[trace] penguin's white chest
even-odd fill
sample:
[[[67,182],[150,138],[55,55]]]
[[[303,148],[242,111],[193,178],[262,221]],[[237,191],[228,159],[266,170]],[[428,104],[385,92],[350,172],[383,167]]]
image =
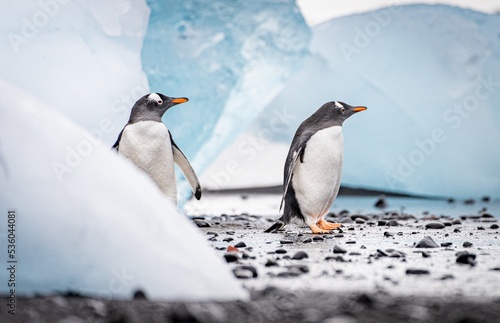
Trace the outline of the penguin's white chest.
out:
[[[327,212],[338,193],[340,184],[342,171],[344,150],[342,130],[341,126],[328,127],[317,132],[311,137],[307,143],[304,154],[304,163],[298,161],[293,172],[292,183],[302,214],[307,217],[317,218],[322,216]]]
[[[119,145],[119,153],[130,159],[135,165],[144,171],[155,181],[162,191],[177,204],[177,194],[173,155],[170,136],[167,128],[162,122],[148,121],[141,121],[125,127]]]

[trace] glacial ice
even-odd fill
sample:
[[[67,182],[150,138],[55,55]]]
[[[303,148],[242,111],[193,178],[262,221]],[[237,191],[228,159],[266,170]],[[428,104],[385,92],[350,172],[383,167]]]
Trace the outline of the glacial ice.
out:
[[[0,80],[0,210],[2,217],[0,237],[1,245],[5,247],[1,255],[2,264],[7,264],[7,211],[16,211],[16,285],[11,287],[16,289],[17,296],[72,291],[104,298],[129,299],[137,288],[153,299],[177,300],[213,300],[244,299],[248,296],[225,263],[206,242],[198,230],[187,218],[176,211],[175,207],[160,191],[152,180],[129,162],[94,139],[92,135],[65,117],[43,105],[26,92]],[[6,282],[0,285],[0,294],[7,295],[9,289]]]
[[[351,186],[428,195],[467,197],[487,195],[500,196],[500,134],[498,105],[500,101],[500,16],[484,14],[468,10],[446,6],[411,5],[335,19],[314,28],[310,47],[311,55],[304,57],[303,67],[292,76],[283,90],[252,124],[246,135],[256,136],[270,129],[268,112],[285,109],[293,116],[287,127],[272,132],[270,145],[289,144],[298,125],[326,101],[339,100],[355,105],[366,105],[368,110],[352,117],[344,125],[345,151],[343,183]],[[258,172],[241,155],[239,160],[237,145],[233,145],[232,150],[224,153],[225,157],[235,156],[242,172]],[[278,160],[269,160],[269,163],[282,165],[286,156],[278,156]],[[207,172],[219,172],[222,167],[214,165]],[[238,186],[238,177],[234,177],[231,185]],[[203,179],[210,179],[210,174],[205,174]],[[258,158],[268,158],[264,153]]]

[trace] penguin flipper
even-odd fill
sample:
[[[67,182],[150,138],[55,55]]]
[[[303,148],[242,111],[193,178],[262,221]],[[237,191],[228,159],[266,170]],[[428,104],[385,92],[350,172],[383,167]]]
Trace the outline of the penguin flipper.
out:
[[[184,175],[188,181],[197,200],[200,200],[202,193],[200,184],[198,179],[191,165],[186,157],[175,143],[172,138],[172,137],[169,131],[172,148],[174,161],[180,168]]]
[[[112,149],[116,149],[114,150],[119,151],[119,143],[121,139],[123,132],[125,128],[123,128],[118,137],[115,143],[112,147]]]
[[[280,205],[280,209],[279,210],[281,211],[284,201],[286,195],[290,184],[295,166],[300,157],[301,162],[303,162],[304,148],[304,146],[300,145],[299,145],[296,151],[291,149],[290,152],[292,152],[293,150],[293,154],[294,155],[290,156],[290,153],[288,158],[292,157],[293,158],[289,165],[289,168],[285,171],[286,180],[284,188],[284,191]]]

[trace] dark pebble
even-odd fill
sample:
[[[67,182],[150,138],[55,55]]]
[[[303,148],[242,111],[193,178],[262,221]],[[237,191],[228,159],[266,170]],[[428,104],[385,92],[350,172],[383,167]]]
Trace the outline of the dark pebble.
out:
[[[296,252],[293,256],[292,259],[297,260],[302,260],[300,259],[308,258],[308,254],[306,252],[302,251],[300,251]]]
[[[497,224],[492,224],[490,227],[490,229],[498,229],[499,227],[499,225]]]
[[[309,237],[309,238],[304,239],[302,242],[305,243],[310,243],[314,240],[313,239]]]
[[[237,278],[242,279],[246,279],[259,277],[256,269],[252,266],[239,266],[233,269],[234,276],[235,275]]]
[[[379,220],[377,223],[378,226],[385,226],[387,223],[387,221],[383,220]]]
[[[223,241],[226,242],[230,242],[234,240],[234,238],[230,237],[226,238],[224,238]]]
[[[230,235],[234,235],[235,233],[235,231],[227,231],[226,234]]]
[[[431,254],[428,252],[423,251],[422,254],[422,255],[424,258],[428,258],[431,257]]]
[[[482,226],[478,226],[477,229],[478,230],[484,230],[486,229]]]
[[[248,246],[243,242],[239,242],[235,245],[233,246],[237,248],[242,248]]]
[[[500,271],[500,267],[495,267],[493,268],[489,269],[492,271]]]
[[[462,232],[461,231],[461,230],[457,228],[455,228],[453,232],[456,233]]]
[[[493,218],[495,217],[491,214],[489,213],[485,213],[480,217],[485,218]]]
[[[388,207],[388,203],[386,201],[385,196],[381,195],[383,196],[379,196],[377,200],[374,205],[376,208],[380,208],[382,209]]]
[[[455,279],[454,275],[450,274],[447,274],[443,275],[440,279],[440,280],[444,280]]]
[[[338,254],[342,254],[346,253],[346,250],[343,248],[337,245],[335,245],[333,249],[333,253]]]
[[[463,243],[463,247],[468,248],[473,246],[474,245],[470,242],[466,241]]]
[[[282,278],[290,278],[297,277],[301,275],[301,273],[296,271],[288,271],[284,272],[281,272],[277,274],[277,277]]]
[[[210,227],[212,226],[206,221],[204,220],[194,220],[193,222],[199,227],[201,228]]]
[[[392,237],[395,235],[391,233],[386,231],[384,233],[384,237]]]
[[[289,266],[289,269],[293,271],[296,271],[302,273],[308,273],[309,271],[309,267],[305,265],[292,265],[294,266]]]
[[[339,234],[335,234],[334,237],[337,238],[343,238],[344,236],[344,234],[340,233]]]
[[[461,220],[457,219],[456,219],[452,221],[453,226],[454,225],[458,225],[462,224]]]
[[[442,223],[446,226],[452,226],[452,222],[450,222],[446,221],[448,222],[444,222]]]
[[[265,267],[268,267],[279,266],[277,262],[271,259],[268,259],[266,263],[265,262]]]
[[[363,219],[359,218],[355,220],[355,223],[358,224],[365,224],[366,221]]]
[[[287,252],[287,250],[283,249],[278,249],[274,252],[277,254],[286,254]]]
[[[354,256],[359,256],[362,254],[358,252],[350,252],[349,255]]]
[[[455,199],[451,198],[450,198],[446,201],[449,203],[455,203]]]
[[[445,225],[443,223],[437,222],[433,222],[426,224],[426,229],[441,229],[445,228]]]
[[[356,244],[356,241],[347,241],[344,243],[349,244]]]
[[[429,275],[430,273],[430,271],[425,269],[407,269],[406,272],[407,275]]]
[[[238,261],[238,257],[237,254],[232,253],[228,253],[224,255],[224,257],[227,263],[237,262]]]
[[[355,221],[355,220],[360,219],[365,220],[365,221],[369,220],[369,217],[365,215],[357,214],[356,215],[352,215],[351,218],[351,219]]]
[[[437,248],[439,247],[435,241],[429,236],[425,236],[422,240],[417,243],[416,248]]]
[[[387,224],[387,226],[399,226],[400,224],[395,220],[390,220]]]
[[[318,242],[324,241],[324,238],[321,236],[314,236],[313,239],[313,241]]]
[[[482,199],[483,202],[490,202],[491,198],[488,196],[483,196]]]
[[[334,260],[338,262],[346,262],[344,258],[341,256],[329,256],[325,258],[325,260],[330,261],[330,260]]]
[[[139,289],[140,290],[136,290],[133,295],[133,299],[136,300],[146,300],[147,298],[145,292]]]
[[[445,243],[441,243],[441,247],[448,247],[452,245],[452,242],[443,242]]]
[[[210,235],[217,236],[219,235],[215,232],[209,231],[208,233],[207,231],[207,235]]]
[[[467,205],[471,205],[475,203],[475,200],[473,199],[465,199],[463,203]]]
[[[456,259],[456,262],[462,264],[467,264],[473,266],[477,265],[475,260],[476,256],[475,254],[465,253],[460,253]]]
[[[284,245],[287,244],[293,244],[294,242],[290,240],[280,240],[280,243]]]

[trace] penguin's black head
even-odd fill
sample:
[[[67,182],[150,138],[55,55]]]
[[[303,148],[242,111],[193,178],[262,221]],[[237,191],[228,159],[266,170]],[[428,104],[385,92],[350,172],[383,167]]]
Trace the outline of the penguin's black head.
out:
[[[367,108],[363,106],[352,106],[340,101],[333,101],[325,104],[324,107],[327,109],[329,118],[331,118],[341,125],[345,120],[354,114],[358,112],[366,110]]]
[[[134,104],[131,114],[130,118],[129,123],[134,123],[140,121],[157,121],[161,122],[161,118],[166,111],[173,106],[179,104],[183,103],[188,101],[188,99],[183,97],[179,98],[174,98],[166,96],[162,94],[153,92],[142,97]]]

